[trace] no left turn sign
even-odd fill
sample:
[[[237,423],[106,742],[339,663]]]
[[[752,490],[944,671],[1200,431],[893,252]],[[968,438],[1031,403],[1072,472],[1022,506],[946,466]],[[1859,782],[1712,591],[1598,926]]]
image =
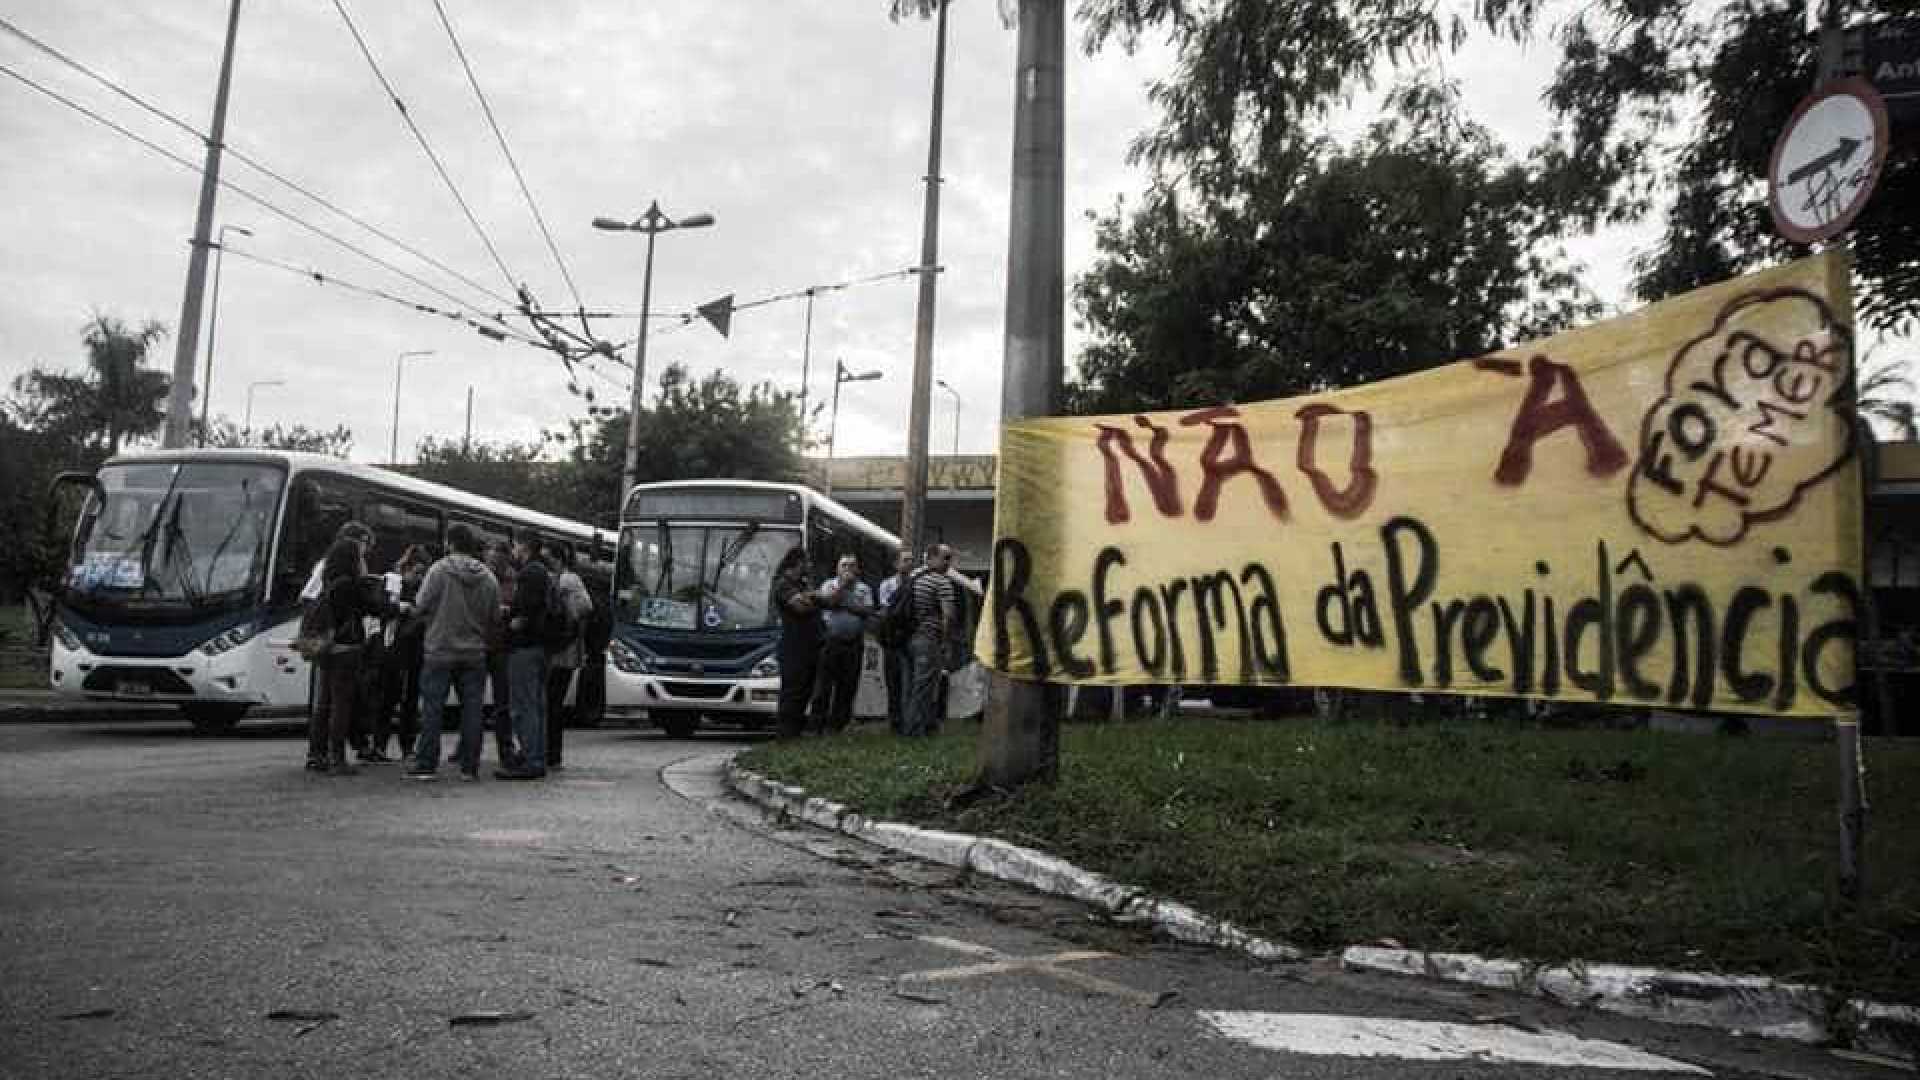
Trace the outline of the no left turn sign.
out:
[[[1867,203],[1885,160],[1889,127],[1884,102],[1872,86],[1860,78],[1851,78],[1828,84],[1800,103],[1774,147],[1769,169],[1769,202],[1775,226],[1787,239],[1806,244],[1826,240],[1844,230]]]

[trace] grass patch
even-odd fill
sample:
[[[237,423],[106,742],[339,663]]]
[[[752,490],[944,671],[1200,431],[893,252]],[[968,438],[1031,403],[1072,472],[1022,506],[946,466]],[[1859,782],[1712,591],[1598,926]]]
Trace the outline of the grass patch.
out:
[[[1062,730],[1062,781],[954,811],[946,803],[973,773],[975,728],[917,741],[871,732],[758,747],[741,757],[745,766],[879,817],[994,836],[1037,847],[1303,947],[1326,948],[1391,938],[1411,947],[1556,961],[1613,961],[1772,975],[1920,1003],[1920,757],[1920,743],[1875,740],[1866,747],[1871,812],[1866,860],[1870,894],[1857,915],[1842,917],[1833,890],[1837,864],[1834,754],[1828,743],[1626,732],[1181,719],[1167,724],[1070,725]]]

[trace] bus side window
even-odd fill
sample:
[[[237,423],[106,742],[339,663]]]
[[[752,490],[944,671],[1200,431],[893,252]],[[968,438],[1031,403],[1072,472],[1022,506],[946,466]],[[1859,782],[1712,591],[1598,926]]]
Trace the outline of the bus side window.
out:
[[[353,517],[349,494],[319,475],[307,474],[299,477],[293,486],[281,537],[272,601],[276,607],[296,604],[314,565],[322,559],[337,530]]]

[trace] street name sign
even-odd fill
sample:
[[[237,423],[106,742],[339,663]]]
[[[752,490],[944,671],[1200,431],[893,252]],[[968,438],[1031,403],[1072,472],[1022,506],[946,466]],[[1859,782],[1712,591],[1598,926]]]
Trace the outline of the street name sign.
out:
[[[1869,200],[1885,159],[1889,126],[1884,102],[1872,86],[1861,78],[1849,78],[1825,85],[1800,103],[1775,145],[1769,167],[1769,203],[1776,229],[1788,239],[1802,244],[1827,240],[1845,229]]]

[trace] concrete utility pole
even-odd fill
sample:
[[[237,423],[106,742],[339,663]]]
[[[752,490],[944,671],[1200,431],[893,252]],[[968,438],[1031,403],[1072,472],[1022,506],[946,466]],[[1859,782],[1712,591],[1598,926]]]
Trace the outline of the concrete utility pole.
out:
[[[217,190],[230,82],[241,0],[232,0],[202,181],[183,306],[176,337],[176,352],[162,445],[166,448],[182,448],[189,444],[195,383],[194,370],[198,352],[198,334],[205,287],[207,255]]]
[[[1065,0],[1020,0],[1006,319],[1003,362],[1002,421],[1054,413],[1064,376],[1064,72]],[[990,675],[979,757],[979,784],[1003,788],[1058,778],[1058,697],[1047,684],[1009,679],[996,673]]]
[[[919,555],[924,549],[923,540],[928,467],[931,380],[938,255],[938,233],[945,64],[949,0],[940,0],[938,7],[929,150],[925,186],[922,251],[918,271],[919,282],[913,371],[911,386],[907,460],[904,480],[900,534],[905,549]]]

